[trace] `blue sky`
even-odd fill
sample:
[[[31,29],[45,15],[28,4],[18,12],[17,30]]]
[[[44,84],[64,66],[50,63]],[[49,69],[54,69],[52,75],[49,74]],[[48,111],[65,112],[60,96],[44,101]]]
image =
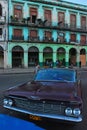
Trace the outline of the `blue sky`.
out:
[[[63,0],[66,1],[71,2],[79,4],[87,5],[87,0]]]

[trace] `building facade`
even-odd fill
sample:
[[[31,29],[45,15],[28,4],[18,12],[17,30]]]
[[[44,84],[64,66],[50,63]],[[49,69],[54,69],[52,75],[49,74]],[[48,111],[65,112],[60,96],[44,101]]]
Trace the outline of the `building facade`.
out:
[[[28,68],[29,66],[33,66],[36,64],[35,63],[39,62],[40,66],[44,66],[50,63],[52,63],[55,68],[56,65],[56,60],[61,61],[61,64],[68,67],[68,66],[72,64],[76,66],[83,65],[81,66],[86,66],[87,64],[87,12],[87,6],[83,5],[75,4],[67,2],[60,0],[10,0],[8,2],[8,19],[9,17],[8,26],[8,50],[7,67],[11,68],[16,67],[21,67]]]
[[[8,6],[7,8],[8,5],[6,0],[0,0],[0,68],[6,68],[7,66],[7,45],[8,47],[7,42],[8,32],[7,29],[8,31],[7,26],[8,20],[7,22],[8,16],[8,12],[7,14],[8,10]]]

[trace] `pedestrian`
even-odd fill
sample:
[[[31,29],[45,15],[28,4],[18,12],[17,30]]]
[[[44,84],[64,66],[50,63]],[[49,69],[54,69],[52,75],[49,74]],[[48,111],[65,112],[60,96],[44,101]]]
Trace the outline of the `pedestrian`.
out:
[[[37,73],[40,68],[40,65],[38,64],[36,64],[35,69],[35,73]]]

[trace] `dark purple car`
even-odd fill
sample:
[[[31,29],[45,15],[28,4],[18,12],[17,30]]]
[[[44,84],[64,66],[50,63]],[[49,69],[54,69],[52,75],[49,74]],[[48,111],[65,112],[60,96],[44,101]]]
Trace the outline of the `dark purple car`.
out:
[[[5,108],[17,111],[24,113],[29,114],[31,119],[39,120],[45,118],[54,120],[53,119],[64,121],[75,122],[73,123],[81,122],[82,120],[82,104],[81,89],[81,85],[80,81],[77,77],[77,73],[76,70],[64,68],[58,68],[56,69],[50,68],[46,69],[42,69],[38,71],[34,78],[31,82],[28,82],[15,87],[13,87],[9,89],[4,92],[4,106]]]

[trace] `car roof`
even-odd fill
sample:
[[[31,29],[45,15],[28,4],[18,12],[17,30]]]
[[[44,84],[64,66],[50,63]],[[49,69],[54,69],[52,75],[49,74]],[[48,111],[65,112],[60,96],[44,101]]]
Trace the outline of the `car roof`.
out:
[[[71,68],[42,68],[39,70],[66,70],[73,71],[77,71],[75,69]]]

